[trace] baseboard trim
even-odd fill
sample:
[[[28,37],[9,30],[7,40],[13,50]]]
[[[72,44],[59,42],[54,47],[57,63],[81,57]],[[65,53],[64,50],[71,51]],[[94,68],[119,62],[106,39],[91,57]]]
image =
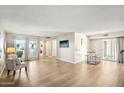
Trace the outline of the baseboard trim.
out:
[[[75,62],[75,64],[86,62],[85,60],[83,60]]]
[[[60,58],[56,58],[56,59],[66,62],[74,64],[76,64],[72,61]]]

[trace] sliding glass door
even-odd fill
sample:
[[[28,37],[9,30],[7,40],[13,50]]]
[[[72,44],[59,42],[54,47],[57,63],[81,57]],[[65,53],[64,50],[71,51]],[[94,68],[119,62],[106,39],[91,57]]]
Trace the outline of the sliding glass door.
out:
[[[17,57],[22,59],[23,61],[25,58],[25,51],[26,41],[24,40],[20,40],[16,39],[15,41],[16,53]]]
[[[32,60],[37,58],[37,53],[38,55],[37,50],[37,41],[33,40],[29,40],[29,55],[28,56],[30,57],[28,58]]]

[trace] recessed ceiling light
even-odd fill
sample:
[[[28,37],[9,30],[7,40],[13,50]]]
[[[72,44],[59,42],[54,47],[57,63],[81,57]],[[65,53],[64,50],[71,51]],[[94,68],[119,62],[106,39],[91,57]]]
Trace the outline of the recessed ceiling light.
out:
[[[99,32],[102,34],[106,33],[102,31],[103,32]]]

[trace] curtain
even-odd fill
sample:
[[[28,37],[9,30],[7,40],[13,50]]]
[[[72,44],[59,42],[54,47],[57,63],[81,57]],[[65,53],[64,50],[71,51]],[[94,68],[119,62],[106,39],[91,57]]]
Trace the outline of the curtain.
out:
[[[118,44],[117,43],[118,47],[117,46],[118,50],[117,48],[118,52],[118,62],[123,63],[124,61],[124,51],[123,53],[119,53],[123,50],[124,50],[124,38],[118,38],[118,42],[117,40]]]
[[[104,57],[103,57],[105,60],[118,61],[118,60],[117,56],[118,58],[117,53],[118,55],[117,48],[117,44],[118,46],[117,41],[117,39],[115,38],[111,39],[104,39],[103,41],[104,43],[103,44],[104,48],[102,49],[104,49],[103,54]]]

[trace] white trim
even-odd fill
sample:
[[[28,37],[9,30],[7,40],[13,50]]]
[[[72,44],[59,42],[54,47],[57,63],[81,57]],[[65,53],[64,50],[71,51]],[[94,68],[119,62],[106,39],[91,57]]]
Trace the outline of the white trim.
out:
[[[68,60],[61,58],[56,58],[56,59],[66,62],[75,64],[75,62],[73,61]]]
[[[80,60],[82,61],[75,61],[75,64],[85,62],[85,60]]]

